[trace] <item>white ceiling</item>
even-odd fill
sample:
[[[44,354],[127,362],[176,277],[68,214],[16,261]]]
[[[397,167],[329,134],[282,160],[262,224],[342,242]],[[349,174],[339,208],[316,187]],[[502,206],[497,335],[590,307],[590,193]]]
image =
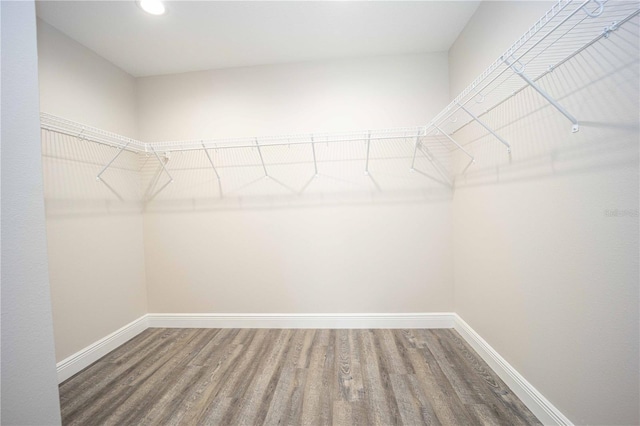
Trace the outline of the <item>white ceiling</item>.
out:
[[[37,3],[37,16],[134,76],[147,76],[209,69],[351,57],[424,52],[439,52],[448,50],[479,5],[479,1],[413,1],[360,2],[340,1],[298,2],[244,2],[240,1],[210,2],[175,1],[166,3],[168,12],[162,16],[151,16],[142,11],[133,0],[123,1],[42,1]]]

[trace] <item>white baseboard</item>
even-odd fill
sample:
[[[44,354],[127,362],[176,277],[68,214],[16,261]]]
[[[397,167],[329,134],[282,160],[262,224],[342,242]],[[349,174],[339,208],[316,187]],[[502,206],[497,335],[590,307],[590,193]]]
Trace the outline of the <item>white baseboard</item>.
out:
[[[455,313],[402,313],[392,314],[388,313],[338,314],[189,314],[161,314],[153,313],[147,315],[149,322],[149,327],[172,328],[319,328],[323,329],[368,328],[453,328]]]
[[[454,328],[473,348],[518,397],[544,425],[573,425],[573,423],[565,416],[535,388],[512,366],[457,314],[454,314]]]
[[[58,383],[61,383],[118,347],[125,343],[148,328],[147,315],[143,316],[126,325],[112,333],[81,350],[61,361],[57,365]]]

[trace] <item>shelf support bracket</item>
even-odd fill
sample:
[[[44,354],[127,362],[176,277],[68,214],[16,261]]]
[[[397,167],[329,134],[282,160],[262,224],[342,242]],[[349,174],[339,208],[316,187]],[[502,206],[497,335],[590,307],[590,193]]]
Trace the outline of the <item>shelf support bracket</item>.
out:
[[[467,150],[448,134],[439,127],[433,123],[433,127],[446,137],[448,139],[457,147],[469,157],[472,161],[473,162],[475,162],[474,156],[470,154]]]
[[[255,141],[258,152],[263,170],[265,175],[264,177],[267,178],[269,177],[264,161],[260,146],[258,142],[258,140],[256,137]]]
[[[202,143],[203,148],[205,153],[212,168],[216,176],[217,181],[219,190],[220,198],[224,197],[223,196],[222,188],[221,183],[220,176],[212,160],[204,143]]]
[[[462,175],[464,175],[469,167],[474,163],[475,163],[475,159],[467,150],[448,134],[445,132],[434,123],[432,124],[435,129],[442,134],[448,139],[465,154],[469,157],[470,161],[469,162],[464,168],[462,172]]]
[[[160,174],[164,171],[168,177],[170,179],[158,189],[145,199],[145,202],[150,202],[162,191],[170,184],[174,181],[171,175],[168,171],[164,163],[157,153],[151,146],[150,148],[156,158],[159,162],[162,168],[162,171],[156,175],[147,191],[148,194],[157,183],[159,179]]]
[[[542,96],[572,123],[572,132],[575,133],[579,131],[579,124],[577,119],[571,114],[550,95],[526,75],[524,71],[524,66],[522,65],[518,67],[516,65],[517,62],[511,62],[507,59],[504,59],[505,63],[521,78],[530,86]]]
[[[431,153],[425,145],[424,147],[420,147],[420,150],[424,153],[428,160],[433,166],[436,171],[440,174],[445,181],[448,186],[453,187],[453,183],[445,171],[443,171],[444,168],[442,166],[435,158]],[[424,172],[419,171],[417,172],[421,174],[426,175]]]
[[[364,174],[367,175],[369,175],[369,164],[370,144],[370,140],[371,132],[369,131],[367,135],[366,152],[366,161]]]
[[[318,177],[319,176],[318,171],[317,161],[315,149],[315,144],[313,135],[311,135],[311,143],[312,153],[314,165],[314,177]]]
[[[457,103],[459,107],[474,119],[478,123],[483,127],[497,139],[503,144],[507,147],[507,152],[511,154],[511,147],[509,143],[496,133],[485,123],[481,120],[475,115],[461,104]]]
[[[410,171],[415,171],[415,161],[420,142],[420,133],[419,131],[415,138],[414,150],[413,155]]]
[[[168,171],[165,165],[164,161],[161,160],[161,159],[153,147],[151,147],[151,149],[154,155],[161,165],[163,169],[163,170],[169,178],[169,183],[173,183],[173,179],[171,175]]]
[[[96,180],[100,181],[102,175],[111,165],[120,155],[128,146],[130,142],[127,143],[127,144],[121,147],[115,155],[102,169],[96,176]],[[84,128],[81,133],[84,132]]]

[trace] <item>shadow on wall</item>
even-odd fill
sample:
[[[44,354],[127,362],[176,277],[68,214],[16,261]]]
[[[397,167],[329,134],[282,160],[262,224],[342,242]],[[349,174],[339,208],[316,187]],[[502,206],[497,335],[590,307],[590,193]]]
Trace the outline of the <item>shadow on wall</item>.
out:
[[[639,127],[639,94],[640,86],[638,28],[636,19],[583,51],[538,81],[539,85],[579,120],[580,132],[571,133],[571,123],[532,88],[528,87],[484,115],[483,120],[512,145],[511,155],[500,142],[475,123],[469,123],[455,135],[476,158],[476,163],[463,175],[456,175],[455,189],[477,186],[505,184],[518,181],[546,179],[562,176],[638,167]],[[461,170],[467,162],[466,157],[457,152],[453,157],[454,170]]]

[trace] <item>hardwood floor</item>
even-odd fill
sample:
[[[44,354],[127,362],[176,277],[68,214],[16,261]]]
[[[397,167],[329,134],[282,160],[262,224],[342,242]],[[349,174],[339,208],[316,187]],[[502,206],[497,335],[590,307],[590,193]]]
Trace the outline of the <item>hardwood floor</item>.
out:
[[[326,424],[349,425],[415,425],[428,424],[461,425],[489,424],[518,425],[540,424],[534,416],[454,330],[351,330],[254,329],[149,329],[60,385],[63,424],[92,425],[183,425]]]

